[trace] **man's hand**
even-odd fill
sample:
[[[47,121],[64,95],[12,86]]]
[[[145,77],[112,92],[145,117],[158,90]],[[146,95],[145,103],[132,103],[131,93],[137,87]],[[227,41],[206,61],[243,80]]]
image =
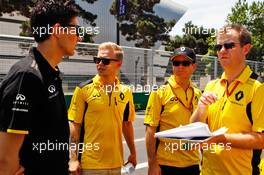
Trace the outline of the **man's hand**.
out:
[[[199,100],[198,104],[198,108],[206,108],[210,105],[216,102],[218,99],[216,95],[216,94],[210,92],[207,92],[203,93]]]
[[[137,164],[136,155],[135,154],[130,154],[128,158],[128,162],[132,163],[135,168]]]
[[[69,170],[71,175],[80,175],[80,164],[78,160],[73,160],[75,161],[71,160],[69,162]]]
[[[16,134],[12,133],[0,132],[0,174],[12,174],[12,175],[17,173],[20,172],[19,157],[19,151],[24,140],[25,135],[23,134]]]
[[[205,122],[206,124],[206,116],[208,108],[208,106],[214,103],[218,100],[217,96],[214,93],[210,92],[204,92],[200,98],[198,104],[198,106],[190,118],[190,121],[191,123],[196,122]]]
[[[149,166],[148,171],[148,175],[161,175],[161,169],[157,161],[155,160],[156,161],[152,161],[150,162],[149,160],[148,164]]]
[[[221,135],[214,136],[207,140],[208,141],[203,142],[203,144],[208,144],[209,145],[213,143],[219,144],[220,143],[226,144],[227,142],[227,140],[225,134],[221,134]]]

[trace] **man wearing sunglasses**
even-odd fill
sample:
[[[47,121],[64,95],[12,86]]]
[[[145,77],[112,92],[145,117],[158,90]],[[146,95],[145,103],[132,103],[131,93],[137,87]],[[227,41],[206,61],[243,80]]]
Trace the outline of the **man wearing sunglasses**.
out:
[[[122,132],[126,141],[130,151],[130,155],[127,160],[135,166],[136,166],[136,154],[134,142],[134,132],[132,123],[135,119],[135,115],[132,92],[127,86],[120,84],[117,75],[119,73],[123,59],[123,51],[121,47],[111,42],[99,44],[98,53],[94,60],[98,73],[92,80],[80,84],[75,90],[68,113],[71,131],[71,142],[77,145],[81,142],[80,139],[84,139],[83,145],[90,145],[90,147],[83,150],[79,163],[77,150],[71,150],[70,171],[74,174],[93,175],[97,174],[106,175],[121,175],[121,168],[124,163],[123,160],[123,155]],[[80,136],[80,129],[82,125],[84,128],[84,136]]]
[[[156,91],[151,92],[146,110],[144,122],[146,126],[146,144],[147,148],[149,169],[148,170],[148,175],[199,175],[199,162],[200,162],[198,150],[194,151],[184,150],[184,148],[178,148],[181,146],[180,142],[161,139],[155,140],[154,136],[155,132],[162,131],[188,124],[191,114],[198,104],[198,100],[202,92],[192,84],[190,77],[197,67],[196,62],[196,55],[192,49],[185,47],[180,47],[175,50],[173,55],[169,58],[173,66],[173,73],[164,86],[163,86]]]
[[[218,58],[224,71],[221,77],[208,83],[203,94],[199,100],[198,107],[191,118],[192,122],[200,121],[208,123],[210,129],[214,131],[222,127],[228,127],[227,133],[213,138],[204,144],[216,144],[213,152],[209,150],[203,150],[202,175],[221,175],[225,174],[240,175],[244,175],[259,174],[258,166],[260,159],[260,153],[264,146],[264,85],[257,80],[257,75],[253,73],[249,66],[246,65],[246,57],[252,47],[250,34],[246,28],[237,24],[231,24],[223,27],[219,32],[217,36],[217,43],[215,47],[217,52]],[[232,149],[227,149],[224,145],[229,145]]]
[[[33,35],[38,46],[30,49],[29,54],[12,66],[8,74],[1,83],[0,88],[0,175],[14,174],[37,175],[68,175],[68,164],[69,156],[68,149],[64,146],[68,146],[69,134],[69,128],[67,116],[67,111],[62,88],[62,82],[59,69],[57,66],[62,60],[63,56],[70,56],[74,54],[75,47],[80,38],[76,34],[62,33],[59,29],[57,33],[50,31],[53,29],[58,29],[62,24],[77,25],[77,17],[79,12],[73,4],[65,4],[61,1],[38,1],[32,11],[30,22]],[[54,145],[62,145],[64,147],[56,146]],[[49,31],[48,26],[52,27]]]

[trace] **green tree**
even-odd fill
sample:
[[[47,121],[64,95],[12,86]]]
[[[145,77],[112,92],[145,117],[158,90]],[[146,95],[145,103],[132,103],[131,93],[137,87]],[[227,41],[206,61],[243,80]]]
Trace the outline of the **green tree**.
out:
[[[118,0],[115,0],[112,5],[111,10],[110,8],[110,13],[116,17],[120,24],[120,28],[121,34],[125,37],[127,41],[135,41],[135,47],[150,48],[155,45],[156,41],[160,41],[164,42],[169,40],[169,33],[176,22],[175,20],[166,21],[161,17],[155,14],[153,10],[154,5],[158,4],[161,0],[127,0],[126,15],[118,17],[117,14],[117,6]],[[148,64],[148,51],[145,51],[144,56],[144,75],[142,78],[142,84],[147,84]]]
[[[252,41],[253,47],[248,57],[249,60],[262,61],[264,60],[264,1],[254,1],[251,5],[246,2],[246,0],[238,0],[237,2],[231,10],[231,12],[227,17],[227,22],[230,23],[237,23],[245,25],[250,32],[252,33]]]
[[[186,23],[185,22],[185,27],[182,29],[184,33],[183,36],[179,36],[177,35],[169,41],[166,44],[166,45],[165,49],[169,51],[173,51],[174,49],[178,47],[183,46],[189,47],[194,49],[197,54],[199,54],[203,55],[207,53],[210,45],[207,43],[207,39],[214,35],[215,33],[215,29],[209,28],[210,29],[205,28],[202,26],[199,27],[195,25],[190,21]]]
[[[175,24],[175,20],[167,21],[155,14],[153,10],[154,5],[160,2],[160,0],[144,0],[146,1],[138,0],[127,0],[127,13],[123,16],[117,17],[117,0],[115,0],[112,5],[111,10],[110,8],[110,13],[116,17],[120,24],[120,30],[122,35],[125,36],[126,40],[131,41],[131,40],[136,41],[135,46],[137,47],[150,48],[155,45],[156,41],[166,41],[170,38],[168,33]]]
[[[9,13],[11,16],[13,13],[17,13],[20,15],[22,15],[29,18],[30,16],[31,10],[34,6],[38,0],[25,0],[21,1],[13,0],[0,0],[0,16],[2,16],[4,12],[5,13]],[[61,1],[71,3],[76,6],[76,7],[80,12],[80,16],[84,19],[87,24],[89,23],[91,26],[95,26],[96,25],[95,22],[94,22],[97,17],[97,15],[91,14],[93,13],[87,11],[74,1],[72,0],[59,0]],[[31,36],[30,27],[29,23],[30,22],[27,21],[23,22],[20,28],[22,29],[22,33],[21,31],[20,35],[25,36]],[[93,4],[93,3],[98,0],[81,0],[87,3]],[[87,40],[89,41],[92,39],[88,36],[86,36]]]

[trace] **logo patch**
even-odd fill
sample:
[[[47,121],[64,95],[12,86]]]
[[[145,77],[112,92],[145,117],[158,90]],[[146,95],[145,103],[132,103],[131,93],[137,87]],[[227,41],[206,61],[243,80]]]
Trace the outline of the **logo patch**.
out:
[[[172,101],[178,101],[178,98],[177,97],[173,97],[169,100]]]
[[[55,86],[54,85],[50,85],[48,88],[48,90],[50,93],[54,93],[56,90]]]
[[[26,97],[22,94],[17,94],[16,99],[18,101],[25,101]]]
[[[14,102],[13,100],[13,105],[15,105],[12,109],[13,111],[28,112],[28,107],[29,103],[28,103],[25,95],[21,94],[17,94],[15,100]]]
[[[181,47],[180,49],[182,52],[185,51],[185,47]]]
[[[93,97],[100,97],[102,95],[98,92],[96,93],[95,94],[94,92]]]
[[[238,102],[239,101],[244,97],[243,91],[240,91],[235,94],[235,98]]]
[[[122,101],[123,101],[125,97],[124,95],[125,94],[121,92],[119,96]]]

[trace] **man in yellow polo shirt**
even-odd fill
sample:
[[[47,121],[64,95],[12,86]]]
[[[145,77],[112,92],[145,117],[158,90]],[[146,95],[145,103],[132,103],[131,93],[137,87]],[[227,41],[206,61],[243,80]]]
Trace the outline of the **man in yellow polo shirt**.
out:
[[[135,118],[135,114],[132,93],[128,87],[121,84],[116,76],[119,71],[122,64],[123,54],[122,48],[114,43],[110,42],[99,44],[98,55],[94,59],[98,73],[92,80],[83,83],[75,89],[74,93],[68,113],[70,124],[71,143],[72,147],[70,154],[70,171],[74,174],[79,174],[80,170],[82,175],[91,175],[95,174],[106,175],[121,175],[121,167],[123,164],[123,155],[122,132],[124,136],[130,151],[130,155],[127,162],[131,162],[136,167],[136,154],[134,142],[134,132],[132,122]],[[78,159],[78,149],[75,149],[74,145],[80,145],[80,129],[82,124],[84,127],[84,139],[82,147],[79,147],[79,152],[82,153],[80,166]]]
[[[161,140],[155,140],[154,136],[155,132],[171,129],[183,125],[188,124],[191,114],[198,104],[198,100],[202,92],[194,86],[190,80],[191,75],[195,70],[197,66],[195,53],[192,49],[185,47],[176,49],[170,59],[173,65],[173,75],[168,79],[167,83],[156,91],[151,92],[146,110],[144,122],[146,126],[146,142],[149,168],[147,173],[150,175],[199,175],[199,162],[200,162],[198,150],[184,150],[189,148],[187,144],[180,144],[180,142],[160,139]]]
[[[261,151],[264,147],[264,118],[264,85],[256,80],[257,77],[246,64],[245,59],[251,48],[251,38],[250,34],[245,27],[237,24],[231,24],[223,27],[219,32],[217,36],[217,41],[216,48],[219,60],[224,71],[220,79],[214,80],[208,83],[203,94],[200,99],[196,110],[191,117],[191,122],[200,121],[207,123],[212,132],[222,127],[228,127],[227,133],[213,138],[204,144],[210,144],[215,143],[213,149],[203,150],[202,175],[244,175],[259,174],[258,166],[260,159],[260,155]],[[226,145],[231,146],[231,149],[227,149]]]

